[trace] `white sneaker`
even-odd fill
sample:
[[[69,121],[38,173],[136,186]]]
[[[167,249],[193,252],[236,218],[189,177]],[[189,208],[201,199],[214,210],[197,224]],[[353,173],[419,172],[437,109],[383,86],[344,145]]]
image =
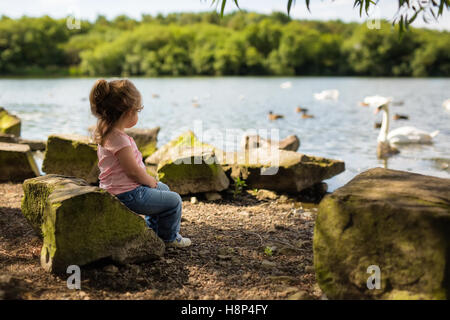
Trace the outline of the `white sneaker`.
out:
[[[176,247],[181,248],[190,246],[192,242],[191,241],[189,238],[185,238],[178,234],[175,240],[171,242],[166,243],[166,246],[172,247]]]

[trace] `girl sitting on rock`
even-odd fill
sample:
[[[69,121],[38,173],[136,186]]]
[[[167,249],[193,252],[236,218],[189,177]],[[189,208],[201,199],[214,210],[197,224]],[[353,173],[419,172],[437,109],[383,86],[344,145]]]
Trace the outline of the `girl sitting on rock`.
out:
[[[148,226],[154,230],[159,237],[163,239],[168,246],[185,247],[191,245],[190,239],[182,237],[179,233],[181,220],[182,206],[182,200],[179,194],[170,190],[168,186],[147,174],[141,153],[138,149],[133,138],[124,133],[124,129],[134,127],[138,120],[138,113],[143,109],[141,94],[130,80],[113,80],[109,82],[103,79],[96,81],[91,90],[89,98],[92,114],[98,119],[96,128],[94,132],[94,140],[98,145],[98,159],[100,187],[114,195],[130,209],[136,213],[144,215]]]

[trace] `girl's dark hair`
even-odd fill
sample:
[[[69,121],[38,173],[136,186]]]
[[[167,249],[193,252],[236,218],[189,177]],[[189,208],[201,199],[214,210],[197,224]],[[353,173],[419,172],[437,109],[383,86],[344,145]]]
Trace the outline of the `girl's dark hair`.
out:
[[[104,79],[98,79],[92,87],[89,97],[92,114],[98,119],[96,128],[93,135],[94,141],[102,146],[108,133],[110,133],[114,125],[124,113],[132,110],[139,111],[142,107],[141,105],[142,99],[141,95],[132,82],[126,79],[122,80],[113,80],[109,82]]]

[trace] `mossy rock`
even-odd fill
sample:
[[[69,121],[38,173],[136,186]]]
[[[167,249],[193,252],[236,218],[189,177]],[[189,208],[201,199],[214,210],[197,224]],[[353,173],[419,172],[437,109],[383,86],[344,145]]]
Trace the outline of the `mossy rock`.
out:
[[[12,143],[23,144],[27,145],[30,147],[31,151],[44,151],[46,147],[46,143],[45,141],[37,140],[23,139],[12,134],[10,134],[0,133],[0,142]]]
[[[160,126],[152,129],[147,129],[133,128],[125,129],[126,134],[127,134],[133,138],[136,144],[144,159],[148,157],[157,151],[157,136],[160,130]]]
[[[201,142],[195,135],[192,130],[188,130],[176,138],[177,139],[172,140],[161,147],[154,153],[150,157],[146,158],[145,163],[147,165],[153,166],[157,166],[162,159],[170,157],[167,153],[172,153],[172,154],[176,152],[180,153],[185,151],[186,149],[191,148],[193,153],[210,152],[216,150],[216,148],[208,144]],[[181,151],[177,150],[180,149]]]
[[[22,182],[26,179],[39,176],[40,174],[37,166],[32,154],[29,146],[20,144],[0,142],[0,181],[3,182],[7,181],[14,182]]]
[[[163,255],[165,246],[163,242],[152,230],[148,228],[144,220],[125,206],[114,196],[102,189],[90,186],[81,180],[57,175],[49,175],[25,181],[24,186],[25,193],[22,208],[25,216],[35,228],[41,223],[42,234],[44,239],[41,254],[41,264],[45,270],[56,273],[65,272],[68,265],[76,265],[81,266],[101,259],[108,258],[120,264],[133,263],[155,259]]]
[[[98,166],[97,145],[94,143],[87,137],[79,135],[74,135],[60,134],[58,135],[50,135],[48,138],[44,159],[42,167],[42,171],[48,174],[58,174],[68,176],[72,176],[83,179],[90,183],[94,184],[98,182],[99,170]]]
[[[160,126],[151,129],[131,128],[125,129],[125,133],[132,137],[136,144],[144,159],[148,157],[157,151],[157,136],[160,130]],[[95,125],[88,127],[88,133],[92,136],[96,127]]]
[[[170,186],[171,190],[176,192],[182,195],[205,192],[223,191],[229,187],[229,181],[213,153],[209,153],[205,152],[201,153],[193,154],[191,148],[185,148],[185,152],[175,155],[169,153],[166,158],[160,161],[158,165],[157,170],[159,180]]]
[[[324,198],[320,204],[314,232],[313,250],[316,278],[323,292],[331,299],[450,299],[450,293],[450,206],[450,180],[400,171],[376,168],[360,174],[344,186]],[[372,274],[366,270],[372,265],[379,266],[381,274],[381,288],[369,290],[367,284],[368,279]]]
[[[22,186],[24,194],[21,205],[21,211],[36,233],[38,235],[42,238],[42,228],[44,212],[48,197],[56,188],[64,189],[64,188],[69,190],[75,186],[89,186],[85,180],[71,177],[70,178],[62,175],[49,174],[36,178],[28,179],[23,182]]]
[[[21,132],[21,121],[18,117],[11,114],[6,110],[2,107],[0,107],[0,133],[11,134],[12,134],[16,136],[20,136]]]
[[[239,178],[245,180],[248,188],[264,189],[281,192],[296,193],[311,187],[344,171],[346,166],[343,161],[311,156],[292,151],[280,150],[276,148],[257,148],[239,152],[217,152],[218,161],[222,166],[224,170],[231,180]]]

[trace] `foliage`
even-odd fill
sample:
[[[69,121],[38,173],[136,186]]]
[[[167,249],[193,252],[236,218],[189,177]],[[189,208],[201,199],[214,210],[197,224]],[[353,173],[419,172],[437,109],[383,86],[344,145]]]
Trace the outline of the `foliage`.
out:
[[[393,27],[386,21],[381,22],[381,29],[369,29],[364,25],[334,21],[323,22],[294,20],[284,13],[276,12],[268,15],[242,11],[238,11],[221,17],[216,12],[198,13],[178,13],[157,16],[143,15],[140,21],[123,16],[110,20],[100,15],[95,22],[81,21],[81,29],[68,30],[65,19],[53,19],[49,17],[11,19],[2,15],[0,22],[0,75],[38,75],[61,74],[99,76],[180,76],[203,75],[351,75],[374,76],[450,76],[450,32],[413,28],[398,38],[399,26]]]
[[[409,26],[420,14],[425,22],[427,22],[433,17],[436,21],[443,13],[444,8],[448,10],[450,6],[450,0],[398,0],[398,9],[393,20],[393,24],[398,23],[400,35],[405,29],[409,29]],[[370,7],[378,5],[379,0],[354,0],[353,8],[358,8],[361,17],[363,14],[363,10],[368,16]],[[228,0],[211,0],[212,4],[218,5],[220,2],[220,13],[223,17],[227,1]],[[286,0],[287,4],[287,13],[289,14],[295,1],[296,0]],[[308,11],[310,11],[310,0],[305,0],[305,4]],[[238,0],[233,0],[234,4],[239,8]]]
[[[242,192],[244,187],[247,186],[246,182],[239,177],[237,177],[234,181],[235,188],[233,193],[233,197],[234,197]]]

